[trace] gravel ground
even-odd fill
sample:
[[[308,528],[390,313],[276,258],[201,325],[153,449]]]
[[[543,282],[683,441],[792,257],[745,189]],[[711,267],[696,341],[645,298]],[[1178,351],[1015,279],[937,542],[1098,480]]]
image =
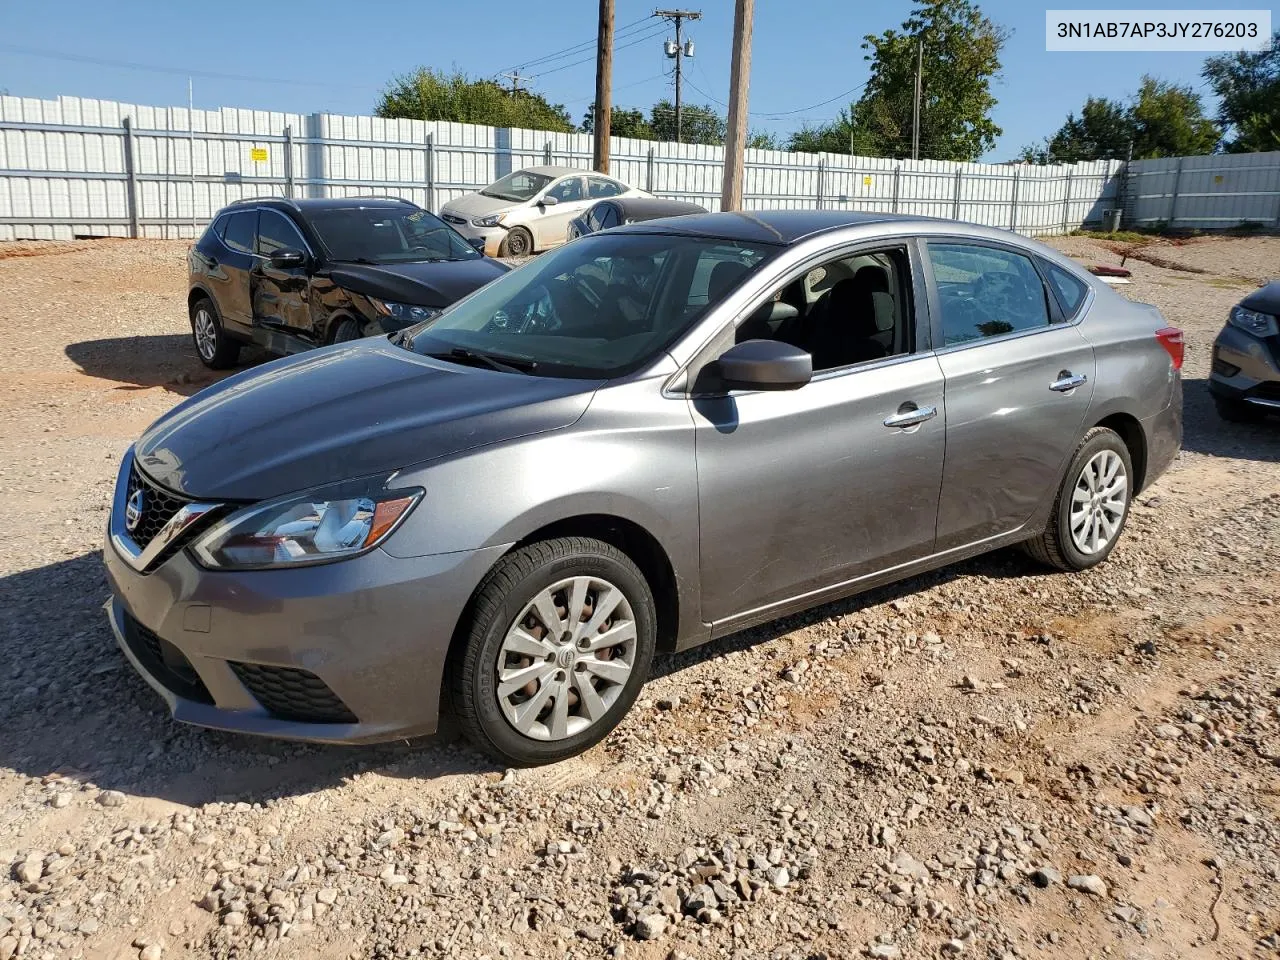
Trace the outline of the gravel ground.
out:
[[[1237,427],[1216,420],[1205,391],[1209,341],[1242,291],[1242,263],[1276,264],[1280,240],[1256,238],[1195,254],[1219,272],[1199,276],[1135,261],[1128,295],[1155,303],[1188,334],[1186,452],[1134,507],[1128,533],[1107,565],[1079,576],[1046,574],[1014,552],[999,553],[661,660],[642,701],[607,743],[572,761],[534,771],[498,770],[451,737],[373,748],[319,748],[239,738],[178,726],[115,649],[100,610],[106,592],[97,553],[117,458],[148,421],[207,381],[185,334],[183,243],[117,241],[0,257],[0,491],[8,499],[0,571],[0,958],[321,957],[835,958],[840,957],[1248,957],[1280,953],[1280,466],[1280,425]],[[1111,258],[1098,243],[1076,238],[1061,247],[1090,260]]]

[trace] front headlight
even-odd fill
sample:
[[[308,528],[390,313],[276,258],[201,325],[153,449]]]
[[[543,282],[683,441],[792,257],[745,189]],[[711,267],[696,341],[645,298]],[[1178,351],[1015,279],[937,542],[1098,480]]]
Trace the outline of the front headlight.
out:
[[[369,300],[380,315],[407,322],[420,322],[431,319],[441,313],[441,308],[407,304],[381,300],[370,297]]]
[[[471,220],[472,225],[480,227],[492,227],[500,225],[505,220],[505,213],[475,218]]]
[[[1275,336],[1280,334],[1280,327],[1275,316],[1247,309],[1240,306],[1234,306],[1231,311],[1229,319],[1230,323],[1257,337]]]
[[[377,547],[395,530],[422,496],[422,489],[385,490],[385,481],[363,481],[340,484],[247,507],[229,516],[197,540],[192,548],[202,565],[214,569],[260,569],[322,563],[354,556]]]

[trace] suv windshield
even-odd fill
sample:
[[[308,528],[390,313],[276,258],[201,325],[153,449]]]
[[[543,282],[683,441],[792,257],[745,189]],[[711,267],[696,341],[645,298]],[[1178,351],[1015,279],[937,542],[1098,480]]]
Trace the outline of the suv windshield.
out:
[[[473,259],[482,256],[450,227],[429,212],[406,204],[401,207],[348,207],[317,210],[309,214],[308,220],[333,259],[378,264],[419,261],[441,261]]]
[[[483,196],[517,202],[523,202],[529,200],[551,182],[552,177],[528,171],[516,171],[504,177],[480,191]]]
[[[671,343],[779,249],[776,245],[674,235],[605,233],[584,238],[546,254],[490,283],[432,320],[411,328],[397,342],[416,353],[445,358],[497,361],[535,375],[594,378],[617,376],[641,367]]]

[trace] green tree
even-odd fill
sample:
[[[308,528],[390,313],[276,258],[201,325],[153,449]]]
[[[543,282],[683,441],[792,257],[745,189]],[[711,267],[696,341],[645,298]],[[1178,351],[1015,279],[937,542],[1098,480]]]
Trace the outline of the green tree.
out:
[[[378,117],[461,122],[501,127],[517,127],[555,132],[572,132],[575,128],[563,105],[549,103],[542,95],[526,91],[510,93],[493,81],[484,79],[474,80],[459,72],[448,74],[421,66],[416,71],[393,78],[381,95],[374,112]]]
[[[656,139],[656,133],[645,117],[642,110],[634,108],[615,107],[611,108],[610,132],[611,136],[650,140]],[[582,132],[591,133],[594,129],[595,106],[593,103],[584,115],[581,127]]]
[[[1134,159],[1211,154],[1221,141],[1221,130],[1214,120],[1204,115],[1201,98],[1190,85],[1180,85],[1145,76],[1131,109],[1134,129]]]
[[[989,20],[972,0],[925,0],[916,6],[900,29],[866,36],[862,45],[871,64],[871,76],[850,114],[853,153],[864,155],[898,157],[911,156],[914,86],[918,44],[923,44],[920,152],[926,158],[972,161],[990,149],[1002,131],[989,117],[997,101],[991,91],[991,82],[999,76],[1001,51],[1009,32]]]
[[[724,145],[727,127],[726,120],[709,105],[696,105],[682,104],[681,142],[685,143],[709,145]],[[652,106],[650,114],[650,123],[659,141],[677,141],[674,105],[664,98]]]
[[[1135,133],[1130,108],[1122,102],[1088,96],[1078,118],[1073,112],[1056,133],[1041,145],[1024,147],[1019,158],[1026,162],[1042,164],[1102,159],[1125,159]]]
[[[1208,59],[1201,74],[1212,88],[1219,101],[1218,121],[1232,134],[1224,148],[1229,152],[1258,152],[1280,150],[1280,30],[1273,35],[1269,48],[1261,51],[1246,51],[1222,54]]]
[[[775,134],[761,130],[749,130],[745,146],[749,149],[780,150],[781,146]]]
[[[837,119],[817,126],[805,126],[791,134],[788,139],[786,148],[791,151],[815,153],[821,152],[846,154],[850,153],[852,125],[848,110],[842,110]]]

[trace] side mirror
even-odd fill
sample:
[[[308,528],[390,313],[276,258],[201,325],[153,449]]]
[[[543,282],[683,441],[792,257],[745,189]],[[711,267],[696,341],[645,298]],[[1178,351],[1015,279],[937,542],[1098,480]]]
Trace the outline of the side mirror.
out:
[[[470,237],[468,240],[469,244],[475,249],[481,253],[484,253],[485,243],[485,239],[482,237]]]
[[[306,266],[308,260],[307,255],[302,250],[288,248],[275,251],[269,258],[269,262],[273,267],[282,268],[294,268]]]
[[[554,206],[559,202],[557,197],[549,195],[542,197],[539,201],[539,206],[545,207]]]
[[[729,348],[716,362],[717,371],[727,387],[734,389],[761,390],[791,390],[800,388],[812,379],[812,358],[809,353],[790,344],[774,340],[749,340]]]

